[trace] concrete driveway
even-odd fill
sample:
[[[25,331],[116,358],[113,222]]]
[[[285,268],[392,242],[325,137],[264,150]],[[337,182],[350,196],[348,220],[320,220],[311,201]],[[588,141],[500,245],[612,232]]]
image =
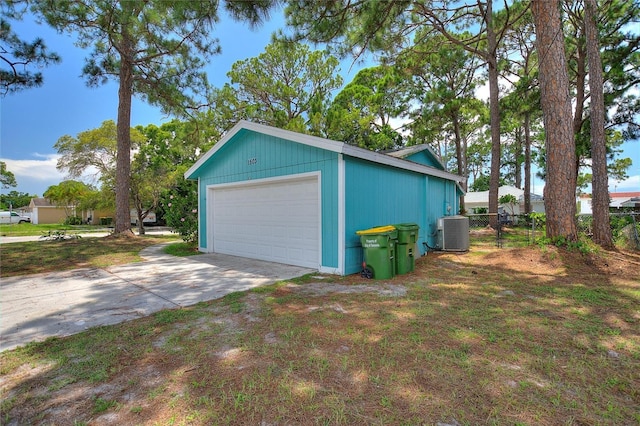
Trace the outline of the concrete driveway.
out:
[[[64,336],[74,334],[93,326],[113,324],[150,315],[156,311],[187,306],[221,297],[232,292],[240,291],[315,272],[311,269],[218,254],[204,254],[186,258],[164,255],[161,245],[148,248],[140,253],[147,261],[102,269],[86,268],[54,273],[5,278],[0,281],[0,352],[34,341],[40,341],[52,336]]]

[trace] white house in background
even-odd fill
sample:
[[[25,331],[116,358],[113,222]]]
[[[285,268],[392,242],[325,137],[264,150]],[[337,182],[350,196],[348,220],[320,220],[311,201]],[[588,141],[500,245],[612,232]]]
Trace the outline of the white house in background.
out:
[[[610,194],[610,208],[615,209],[626,207],[640,207],[640,192],[614,192]]]
[[[481,191],[479,192],[467,192],[464,199],[465,201],[465,208],[470,213],[474,213],[475,209],[482,208],[488,209],[489,191]],[[498,196],[501,197],[505,195],[514,195],[518,202],[513,208],[513,213],[517,215],[523,213],[524,213],[524,190],[511,186],[500,186],[498,192]],[[543,197],[539,195],[531,193],[530,197],[531,201],[531,211],[545,213]],[[511,215],[511,209],[509,206],[499,205],[499,210],[504,210]]]
[[[625,207],[640,207],[640,192],[615,192],[609,193],[610,201],[610,209],[617,209]],[[583,194],[578,197],[578,214],[592,214],[592,199],[590,194]]]
[[[577,205],[577,210],[578,214],[591,215],[592,213],[592,199],[590,194],[582,194],[578,196]]]

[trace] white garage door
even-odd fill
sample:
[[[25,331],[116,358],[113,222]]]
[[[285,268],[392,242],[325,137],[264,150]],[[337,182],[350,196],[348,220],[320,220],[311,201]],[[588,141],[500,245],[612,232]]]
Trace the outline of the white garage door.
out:
[[[210,206],[213,237],[213,252],[221,253],[313,268],[319,268],[319,230],[320,216],[318,175],[301,178],[272,181],[261,183],[236,186],[224,186],[210,189],[211,202]]]

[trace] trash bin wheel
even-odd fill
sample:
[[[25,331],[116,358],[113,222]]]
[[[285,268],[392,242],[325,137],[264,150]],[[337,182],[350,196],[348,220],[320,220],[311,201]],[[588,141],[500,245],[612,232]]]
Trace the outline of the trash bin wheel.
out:
[[[373,277],[373,272],[370,268],[366,267],[361,271],[361,277],[369,279],[372,279]]]

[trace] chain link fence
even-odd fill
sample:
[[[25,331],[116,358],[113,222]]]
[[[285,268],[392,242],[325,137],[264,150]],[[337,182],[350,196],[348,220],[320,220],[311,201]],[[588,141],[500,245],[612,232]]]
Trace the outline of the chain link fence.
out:
[[[533,244],[546,236],[545,214],[535,213],[528,215],[513,215],[512,214],[468,214],[471,241],[489,244],[492,243],[499,247],[515,247]],[[618,212],[610,214],[610,224],[614,241],[617,245],[640,250],[640,212]],[[589,215],[578,215],[577,220],[577,226],[579,232],[589,238],[593,236],[593,217]],[[492,226],[492,215],[494,220],[495,226]]]
[[[610,214],[610,225],[614,242],[619,245],[630,248],[640,249],[640,212],[616,212]],[[593,237],[593,217],[590,215],[579,215],[577,221],[578,231],[589,237]]]

